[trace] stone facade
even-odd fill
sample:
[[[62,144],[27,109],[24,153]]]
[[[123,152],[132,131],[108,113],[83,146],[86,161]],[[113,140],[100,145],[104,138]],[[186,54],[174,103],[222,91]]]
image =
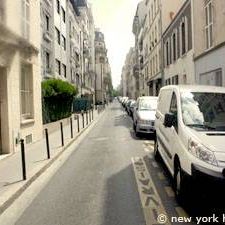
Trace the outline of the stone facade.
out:
[[[0,30],[1,34],[0,41],[0,116],[0,144],[1,153],[11,153],[18,150],[20,146],[18,141],[22,138],[25,139],[25,143],[28,144],[39,140],[42,136],[42,121],[41,90],[40,53],[41,38],[40,21],[40,1],[28,1],[22,0],[20,1],[4,1],[1,5],[1,10],[2,18],[0,22]],[[12,17],[12,15],[17,15],[18,18]]]
[[[195,82],[194,70],[193,53],[194,51],[192,41],[193,36],[192,25],[192,15],[191,11],[192,9],[191,0],[187,0],[176,15],[171,23],[164,33],[163,36],[164,61],[164,68],[163,77],[166,85],[173,84],[194,84]]]
[[[198,1],[193,1],[193,20],[197,22],[194,23],[194,55],[195,69],[196,83],[201,84],[214,85],[221,86],[225,86],[225,29],[223,29],[225,26],[225,1],[200,0]]]

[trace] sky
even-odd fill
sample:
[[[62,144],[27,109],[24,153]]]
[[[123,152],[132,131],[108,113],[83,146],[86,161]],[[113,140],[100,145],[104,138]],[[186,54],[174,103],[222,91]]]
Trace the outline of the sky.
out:
[[[108,50],[108,54],[109,62],[111,67],[113,84],[115,89],[120,83],[121,78],[122,68],[124,64],[126,56],[130,48],[134,46],[134,36],[132,32],[132,28],[133,20],[139,0],[89,0],[92,6],[92,10],[94,18],[94,21],[96,28],[100,28],[100,31],[104,33],[105,37],[106,47]]]

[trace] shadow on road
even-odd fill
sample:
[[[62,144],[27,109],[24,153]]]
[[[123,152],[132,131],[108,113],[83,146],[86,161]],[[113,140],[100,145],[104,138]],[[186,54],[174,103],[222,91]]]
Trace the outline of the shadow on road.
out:
[[[193,184],[194,185],[190,185],[190,188],[186,194],[185,202],[177,202],[175,198],[174,200],[175,200],[174,206],[180,206],[186,211],[189,216],[193,218],[193,221],[197,222],[195,217],[203,217],[207,218],[212,217],[214,213],[216,217],[219,217],[219,222],[213,223],[212,221],[210,222],[199,223],[202,224],[224,224],[225,222],[225,197],[222,192],[217,192],[219,191],[215,188],[211,189],[211,190],[206,186],[201,189],[195,185]],[[173,184],[173,179],[162,159],[160,159],[157,163],[158,166],[165,176],[167,185],[171,186],[172,188]],[[150,160],[146,158],[145,161],[150,161],[148,162],[147,163],[148,167],[151,171],[151,175],[155,178],[154,183],[161,185],[156,175],[154,175],[153,169],[150,165],[152,160],[156,163],[155,159],[150,159]],[[163,195],[161,192],[161,196]]]
[[[140,202],[136,184],[132,165],[130,164],[129,166],[110,177],[107,181],[106,188],[106,196],[104,204],[104,221],[101,225],[145,225],[145,222]]]

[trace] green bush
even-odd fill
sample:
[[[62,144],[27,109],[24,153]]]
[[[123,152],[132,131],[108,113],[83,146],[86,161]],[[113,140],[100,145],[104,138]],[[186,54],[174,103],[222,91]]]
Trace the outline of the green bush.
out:
[[[46,123],[53,122],[71,116],[72,112],[72,105],[74,97],[77,93],[77,89],[74,86],[67,82],[57,79],[48,79],[50,80],[43,81],[42,84],[42,92],[43,114],[43,122]]]
[[[74,96],[77,94],[77,90],[74,86],[69,83],[65,81],[63,81],[59,79],[48,79],[50,80],[43,81],[42,84],[42,95],[43,97],[47,97],[58,96],[58,95],[68,97]]]

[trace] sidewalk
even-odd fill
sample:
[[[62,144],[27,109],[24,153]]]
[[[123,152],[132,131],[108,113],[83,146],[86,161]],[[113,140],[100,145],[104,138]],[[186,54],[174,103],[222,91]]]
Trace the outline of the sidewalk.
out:
[[[25,146],[26,169],[27,173],[27,180],[23,182],[22,175],[21,150],[7,157],[0,160],[0,214],[11,205],[16,198],[25,191],[27,187],[47,169],[63,152],[68,146],[72,144],[81,133],[95,121],[100,117],[102,113],[100,111],[94,110],[93,117],[94,115],[94,120],[92,120],[92,113],[91,116],[91,121],[88,113],[88,122],[87,119],[86,114],[84,114],[84,128],[81,114],[77,114],[79,118],[79,125],[80,131],[78,134],[78,123],[73,114],[72,118],[73,128],[73,138],[71,138],[71,129],[70,122],[65,125],[65,119],[63,129],[64,137],[64,147],[62,147],[61,135],[60,126],[60,121],[57,122],[55,126],[59,128],[55,131],[46,125],[45,124],[44,128],[48,128],[49,132],[49,138],[50,152],[51,158],[47,160],[47,152],[45,136],[44,129],[43,132],[43,139],[35,143]]]

